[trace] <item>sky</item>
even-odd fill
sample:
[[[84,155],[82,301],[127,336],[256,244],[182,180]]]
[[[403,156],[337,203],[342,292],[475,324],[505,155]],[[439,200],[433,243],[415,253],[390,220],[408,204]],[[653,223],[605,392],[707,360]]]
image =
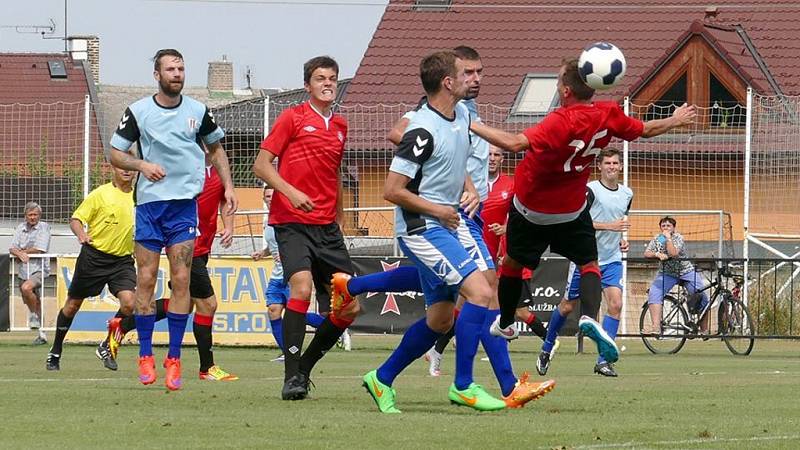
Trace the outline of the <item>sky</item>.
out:
[[[383,14],[387,0],[127,0],[67,0],[67,31],[69,35],[97,35],[100,39],[100,84],[154,86],[151,57],[159,48],[175,48],[183,53],[187,69],[187,86],[205,86],[209,61],[220,61],[224,54],[234,65],[234,83],[237,88],[246,87],[245,74],[248,66],[251,73],[251,86],[255,88],[294,88],[302,86],[302,63],[314,56],[325,54],[335,57],[340,66],[340,79],[353,76]],[[0,52],[59,52],[64,50],[64,0],[4,0],[0,18]],[[52,18],[56,31],[45,39],[30,26],[49,25]]]

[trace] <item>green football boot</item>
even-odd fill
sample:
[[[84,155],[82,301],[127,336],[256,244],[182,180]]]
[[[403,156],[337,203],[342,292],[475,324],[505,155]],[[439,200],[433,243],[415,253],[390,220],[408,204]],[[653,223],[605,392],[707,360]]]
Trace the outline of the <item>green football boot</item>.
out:
[[[363,376],[363,385],[370,394],[381,412],[391,414],[402,413],[399,409],[396,408],[396,391],[391,387],[380,382],[377,377],[376,370],[372,370]]]
[[[480,411],[494,411],[506,408],[506,405],[504,401],[493,397],[485,391],[481,385],[471,383],[465,390],[458,390],[454,384],[451,384],[448,394],[448,397],[452,403],[460,405],[467,406]]]

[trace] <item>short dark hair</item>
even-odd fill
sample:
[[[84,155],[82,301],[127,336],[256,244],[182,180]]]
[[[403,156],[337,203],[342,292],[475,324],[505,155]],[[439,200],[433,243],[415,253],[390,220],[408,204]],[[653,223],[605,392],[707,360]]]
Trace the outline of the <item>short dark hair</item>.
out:
[[[562,82],[565,86],[569,87],[578,100],[590,100],[596,91],[590,87],[584,82],[580,76],[578,68],[578,58],[567,58],[562,61],[562,65],[565,69]]]
[[[621,154],[620,150],[614,147],[606,147],[600,151],[599,156],[600,157],[598,161],[601,162],[604,158],[609,157],[616,156],[621,158]]]
[[[305,62],[303,67],[304,71],[304,83],[309,83],[312,75],[315,70],[321,68],[329,68],[334,70],[338,78],[339,68],[338,63],[334,59],[329,56],[317,56]]]
[[[453,49],[453,51],[459,59],[473,61],[480,60],[480,56],[478,52],[474,49],[470,47],[461,45],[463,46],[458,46]]]
[[[425,92],[429,95],[433,95],[439,92],[441,87],[441,82],[446,76],[456,77],[456,66],[455,62],[458,58],[454,52],[446,50],[432,53],[423,58],[420,64],[420,78]]]
[[[183,56],[178,50],[174,49],[159,49],[156,53],[152,59],[154,64],[154,70],[156,71],[160,70],[161,64],[160,59],[165,56],[172,56],[183,60]]]
[[[673,218],[669,216],[664,216],[666,217],[661,218],[659,222],[659,226],[661,226],[664,222],[668,222],[671,223],[673,227],[676,227],[676,220]]]

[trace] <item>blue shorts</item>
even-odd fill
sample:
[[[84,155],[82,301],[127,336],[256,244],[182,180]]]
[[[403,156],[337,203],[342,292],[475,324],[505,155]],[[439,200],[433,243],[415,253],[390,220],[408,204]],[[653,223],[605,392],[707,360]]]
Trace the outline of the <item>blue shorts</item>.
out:
[[[417,267],[427,307],[441,301],[455,301],[462,283],[470,274],[478,268],[473,258],[459,241],[456,232],[437,226],[428,229],[422,234],[398,237],[399,245],[403,252]]]
[[[479,270],[483,271],[495,269],[494,259],[490,253],[485,243],[482,232],[483,224],[479,217],[483,205],[480,206],[474,218],[469,218],[467,214],[461,209],[458,210],[462,218],[457,231],[459,241],[476,263]]]
[[[612,287],[616,287],[622,290],[622,270],[623,266],[621,261],[616,261],[600,266],[602,288]],[[570,263],[570,276],[568,276],[567,295],[567,300],[575,300],[579,298],[580,294],[579,288],[580,282],[580,272],[575,264]]]
[[[162,249],[186,241],[192,241],[198,236],[198,225],[197,204],[195,199],[184,199],[182,200],[171,200],[151,202],[136,206],[135,233],[134,240],[149,250],[160,253]]]
[[[266,305],[269,306],[275,304],[280,304],[284,305],[286,304],[290,294],[289,285],[281,278],[270,278],[267,289],[265,294],[266,298]]]

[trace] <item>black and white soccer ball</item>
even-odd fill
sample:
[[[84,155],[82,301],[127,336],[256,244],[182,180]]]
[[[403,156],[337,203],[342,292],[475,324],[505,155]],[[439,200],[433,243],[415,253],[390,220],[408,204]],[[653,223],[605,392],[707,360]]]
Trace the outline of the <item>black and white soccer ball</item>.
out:
[[[590,87],[597,90],[605,90],[614,87],[624,76],[626,69],[626,63],[624,55],[619,48],[612,44],[607,42],[597,42],[586,47],[579,58],[578,65],[579,73],[584,82]]]

